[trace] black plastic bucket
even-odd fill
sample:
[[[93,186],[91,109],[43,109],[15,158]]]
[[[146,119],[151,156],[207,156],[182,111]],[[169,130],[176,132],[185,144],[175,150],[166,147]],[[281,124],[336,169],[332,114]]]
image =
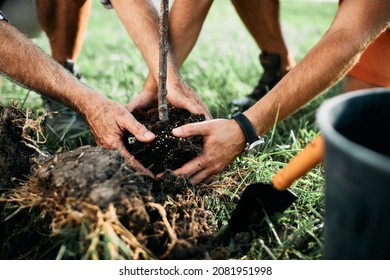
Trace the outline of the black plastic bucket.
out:
[[[317,112],[317,122],[325,138],[325,220],[324,229],[325,259],[390,259],[390,98],[390,89],[378,89],[362,90],[343,94],[324,102]]]

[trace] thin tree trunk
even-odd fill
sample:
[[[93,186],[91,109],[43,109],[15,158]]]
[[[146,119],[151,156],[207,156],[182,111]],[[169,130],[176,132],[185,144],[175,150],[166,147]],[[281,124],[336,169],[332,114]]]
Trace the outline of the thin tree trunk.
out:
[[[160,10],[160,18],[159,29],[160,33],[159,54],[159,74],[158,97],[158,105],[159,117],[160,121],[165,122],[169,121],[168,111],[167,98],[167,94],[168,94],[166,85],[167,75],[167,67],[168,45],[168,24],[169,4],[169,0],[162,0]]]

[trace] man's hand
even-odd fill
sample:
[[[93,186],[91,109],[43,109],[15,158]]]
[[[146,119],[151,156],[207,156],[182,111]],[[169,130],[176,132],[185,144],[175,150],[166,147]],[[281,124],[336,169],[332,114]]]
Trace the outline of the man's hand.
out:
[[[203,149],[200,155],[187,163],[182,167],[174,171],[175,175],[183,174],[189,178],[194,183],[209,183],[214,179],[214,175],[217,175],[237,157],[244,149],[246,141],[245,137],[240,127],[234,120],[217,119],[196,123],[186,124],[186,125],[176,128],[172,131],[174,136],[183,138],[191,136],[199,135],[203,136]]]
[[[113,101],[100,95],[95,97],[84,108],[83,113],[88,123],[98,145],[110,149],[117,149],[131,166],[140,172],[153,177],[154,176],[151,171],[145,168],[125,147],[123,137],[126,131],[132,133],[140,142],[150,142],[155,139],[155,135],[151,132],[143,125],[136,120],[124,107]]]
[[[126,105],[126,109],[130,112],[132,112],[137,109],[151,108],[155,107],[156,109],[158,105],[157,96],[155,92],[143,90],[142,92],[141,92],[137,95]]]
[[[190,112],[196,114],[202,114],[206,116],[206,120],[213,119],[207,107],[194,90],[187,85],[180,77],[174,82],[168,81],[168,92],[167,99],[169,103],[173,106],[177,108],[185,109]],[[149,108],[157,105],[157,93],[158,89],[157,84],[154,79],[150,74],[145,83],[143,90],[137,95],[126,105],[126,109],[130,112],[132,112],[136,109]]]
[[[187,85],[182,79],[178,79],[174,81],[176,82],[168,81],[168,92],[167,99],[169,103],[173,106],[177,108],[185,109],[192,113],[197,114],[204,114],[207,120],[213,119],[207,107],[194,90]]]

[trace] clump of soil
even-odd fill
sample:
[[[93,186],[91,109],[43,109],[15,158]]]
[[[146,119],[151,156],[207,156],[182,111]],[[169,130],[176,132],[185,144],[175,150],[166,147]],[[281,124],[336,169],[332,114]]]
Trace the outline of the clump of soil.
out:
[[[200,122],[205,120],[205,116],[193,114],[185,110],[169,106],[168,110],[169,118],[169,122],[162,122],[159,120],[158,111],[155,107],[148,110],[138,110],[133,112],[134,117],[156,135],[156,139],[151,143],[144,143],[140,142],[132,135],[126,135],[124,141],[129,151],[147,168],[156,174],[163,172],[168,169],[174,170],[180,167],[195,157],[201,152],[203,144],[201,136],[194,136],[186,138],[178,138],[173,136],[171,132],[174,128],[181,126],[188,123]]]
[[[27,149],[22,145],[10,146],[21,142],[14,139],[25,139],[21,130],[14,131],[10,128],[25,127],[22,122],[5,121],[2,137],[9,144],[0,146],[0,157],[2,161],[2,167],[10,177],[17,175],[27,178],[1,194],[0,202],[0,259],[16,259],[20,258],[37,259],[220,259],[227,258],[227,250],[219,246],[213,246],[213,214],[205,208],[205,197],[221,196],[213,189],[192,185],[187,178],[175,175],[167,169],[159,180],[140,175],[126,164],[124,159],[117,151],[109,151],[100,147],[84,146],[70,151],[38,158],[40,150],[32,142],[28,145],[32,150]],[[201,150],[201,139],[193,139],[189,142],[181,141],[179,146],[197,147],[195,153],[186,153],[187,157],[192,157]],[[5,157],[13,160],[16,156],[23,163],[24,169],[19,169],[18,174],[12,173],[13,164],[6,165]],[[2,115],[13,116],[19,110],[8,109]],[[2,118],[8,120],[21,120],[24,116],[18,116]],[[186,120],[173,123],[169,129],[184,124]],[[171,108],[172,121],[177,111]],[[163,166],[168,164],[166,159]]]
[[[32,148],[29,141],[33,136],[33,131],[29,129],[27,121],[30,117],[30,115],[23,112],[15,106],[8,106],[6,107],[0,104],[0,141],[1,145],[0,154],[0,188],[9,188],[13,186],[21,180],[26,180],[25,176],[29,174],[33,159],[37,157],[37,151]]]
[[[96,250],[95,258],[108,258],[102,254],[111,247],[117,249],[110,251],[109,258],[117,258],[138,250],[138,254],[130,257],[141,259],[155,258],[160,259],[207,259],[212,257],[208,250],[211,240],[211,231],[209,224],[212,216],[204,207],[202,199],[188,180],[169,172],[165,173],[161,181],[157,181],[141,176],[127,166],[119,153],[96,147],[86,146],[53,156],[43,162],[30,178],[28,182],[13,190],[12,194],[7,198],[8,206],[17,203],[20,209],[30,209],[17,215],[28,215],[38,211],[41,222],[47,220],[42,228],[49,228],[58,236],[72,228],[78,232],[77,240],[81,240],[86,249],[72,256],[69,252],[65,252],[65,258],[84,258],[92,249]],[[2,256],[13,257],[19,253],[7,250],[12,240],[8,239],[8,246],[2,249]],[[47,237],[46,246],[42,246],[42,251],[53,245],[53,239]],[[15,230],[6,224],[3,228]],[[109,235],[109,240],[105,242],[106,237],[102,233]],[[81,234],[80,228],[84,228],[85,233]],[[120,245],[125,245],[127,249],[123,249]],[[47,257],[56,257],[49,254]]]

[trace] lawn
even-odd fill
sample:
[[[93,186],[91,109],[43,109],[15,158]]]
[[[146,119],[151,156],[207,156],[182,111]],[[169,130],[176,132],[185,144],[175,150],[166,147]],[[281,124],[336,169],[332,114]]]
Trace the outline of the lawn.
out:
[[[214,117],[229,117],[228,103],[231,99],[248,94],[259,79],[262,70],[258,60],[259,50],[237,15],[230,1],[215,0],[195,48],[181,69],[182,76],[199,94],[209,107]],[[209,186],[219,189],[225,199],[205,199],[206,206],[213,213],[215,230],[220,229],[228,220],[243,187],[252,182],[270,182],[274,173],[282,167],[313,138],[319,131],[315,121],[316,110],[322,101],[340,93],[340,86],[336,85],[288,119],[276,125],[272,132],[266,135],[266,144],[260,153],[253,155],[242,155]],[[78,62],[85,83],[100,90],[104,94],[124,105],[141,89],[148,70],[139,52],[127,35],[114,11],[106,11],[98,2],[94,1],[92,13],[83,49]],[[241,259],[321,259],[323,255],[323,216],[324,212],[323,189],[324,184],[323,167],[319,165],[293,184],[291,190],[297,194],[299,198],[283,215],[276,217],[267,217],[262,227],[258,231],[255,239],[248,240],[249,249]],[[329,26],[337,8],[337,4],[333,2],[291,1],[281,1],[281,14],[283,30],[287,42],[297,61],[316,43]],[[38,112],[42,112],[40,96],[4,79],[0,94],[3,102],[7,104],[16,99],[23,108],[33,108]],[[33,40],[46,51],[50,50],[46,38],[44,36]],[[233,242],[229,247],[234,248]]]

